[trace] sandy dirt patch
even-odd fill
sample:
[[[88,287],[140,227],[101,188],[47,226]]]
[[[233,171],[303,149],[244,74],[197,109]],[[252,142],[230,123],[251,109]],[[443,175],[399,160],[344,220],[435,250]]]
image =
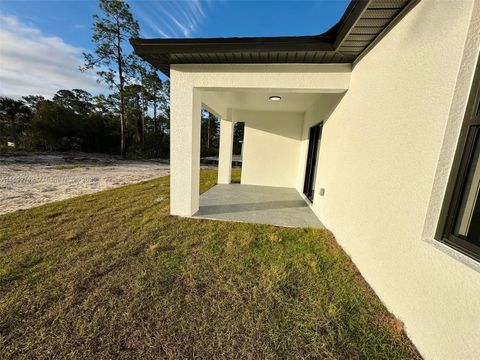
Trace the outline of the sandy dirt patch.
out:
[[[132,183],[144,181],[169,174],[169,166],[166,162],[154,161],[130,161],[102,155],[80,154],[25,154],[12,156],[0,156],[0,214],[36,206],[50,202],[99,191]]]

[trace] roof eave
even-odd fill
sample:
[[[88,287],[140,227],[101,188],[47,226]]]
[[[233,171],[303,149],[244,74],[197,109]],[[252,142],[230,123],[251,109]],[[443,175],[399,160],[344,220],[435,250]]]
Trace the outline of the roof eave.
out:
[[[420,0],[352,0],[341,19],[338,23],[325,33],[314,36],[223,38],[163,39],[131,39],[130,41],[136,53],[168,76],[171,64],[241,64],[276,63],[343,63],[347,62],[355,64],[385,36]]]

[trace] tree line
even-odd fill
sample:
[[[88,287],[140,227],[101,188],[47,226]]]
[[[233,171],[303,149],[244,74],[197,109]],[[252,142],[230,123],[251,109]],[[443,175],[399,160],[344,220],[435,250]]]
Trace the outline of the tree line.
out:
[[[97,152],[136,157],[160,157],[165,158],[169,156],[169,82],[161,80],[156,70],[133,53],[126,52],[128,39],[139,37],[140,29],[138,22],[134,18],[127,3],[122,0],[99,0],[100,13],[93,16],[92,34],[93,50],[89,53],[84,53],[84,64],[79,71],[95,70],[99,81],[107,85],[110,90],[109,94],[93,95],[82,89],[61,89],[50,99],[35,95],[27,95],[19,99],[0,97],[0,151],[14,150],[71,151]],[[217,119],[206,111],[202,111],[202,155],[216,155],[218,151],[219,123]]]
[[[120,133],[118,109],[118,94],[92,96],[89,92],[81,89],[59,90],[50,101],[41,96],[28,95],[19,100],[0,96],[0,149],[4,151],[12,150],[41,151],[77,151],[119,154]],[[158,78],[158,90],[153,94],[149,93],[150,113],[146,113],[139,99],[140,86],[130,86],[125,89],[126,112],[128,120],[125,127],[126,153],[133,157],[168,157],[169,142],[168,95],[168,82],[162,82]]]

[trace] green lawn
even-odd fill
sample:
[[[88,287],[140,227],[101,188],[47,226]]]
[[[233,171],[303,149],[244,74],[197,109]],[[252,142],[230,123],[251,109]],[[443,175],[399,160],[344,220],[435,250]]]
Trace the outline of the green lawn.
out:
[[[169,177],[75,198],[5,215],[0,217],[0,358],[204,358],[320,358],[339,359],[366,358],[389,359],[419,358],[415,349],[406,337],[399,322],[388,312],[365,282],[329,232],[320,230],[283,228],[271,226],[179,218],[168,216]],[[215,184],[216,171],[202,171],[200,190],[204,191]]]

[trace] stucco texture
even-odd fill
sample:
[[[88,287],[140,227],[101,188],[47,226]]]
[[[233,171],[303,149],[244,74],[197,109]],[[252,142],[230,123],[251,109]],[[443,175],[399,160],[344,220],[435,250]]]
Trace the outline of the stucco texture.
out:
[[[229,109],[217,92],[254,89],[322,93],[322,98],[301,114],[252,113],[245,134],[243,183],[295,187],[302,192],[309,126],[324,121],[315,189],[325,188],[324,196],[315,195],[312,208],[323,224],[333,232],[336,238],[387,307],[404,322],[407,333],[426,359],[480,359],[480,271],[438,246],[433,238],[470,86],[480,47],[480,0],[447,1],[423,0],[400,21],[355,67],[327,65],[173,65],[171,69],[171,212],[175,215],[192,216],[198,209],[198,191],[200,108],[202,103],[218,115],[227,118]]]
[[[470,86],[473,75],[473,66],[461,66],[467,34],[472,33],[471,18],[480,19],[478,1],[474,9],[472,1],[426,1],[421,2],[365,57],[353,69],[349,89],[324,125],[319,158],[319,174],[316,189],[325,188],[325,197],[316,197],[313,208],[326,227],[333,231],[337,240],[352,258],[365,278],[391,311],[404,321],[407,332],[422,354],[429,359],[480,359],[480,273],[424,240],[424,225],[430,203],[442,203],[443,189],[432,192],[439,163],[441,149],[450,168],[455,145],[452,141],[442,150],[446,129],[451,119],[451,108],[459,74],[466,78],[463,86]],[[478,55],[478,44],[467,50]]]
[[[245,122],[244,141],[242,159],[242,167],[241,184],[295,188],[296,184],[299,164],[298,162],[303,123],[303,113],[298,113],[259,111],[235,111],[235,120]]]
[[[230,110],[216,93],[209,90],[226,91],[230,89],[246,91],[253,89],[265,91],[273,89],[279,89],[298,93],[319,92],[336,93],[343,92],[349,88],[351,65],[347,64],[289,64],[265,65],[172,65],[170,73],[171,111],[170,117],[171,123],[170,148],[171,160],[171,215],[190,216],[196,213],[199,208],[199,167],[200,145],[200,113],[202,104],[221,118],[228,119],[228,114]],[[294,188],[295,182],[288,182]],[[287,183],[280,177],[281,183]],[[298,132],[302,131],[299,126]]]

